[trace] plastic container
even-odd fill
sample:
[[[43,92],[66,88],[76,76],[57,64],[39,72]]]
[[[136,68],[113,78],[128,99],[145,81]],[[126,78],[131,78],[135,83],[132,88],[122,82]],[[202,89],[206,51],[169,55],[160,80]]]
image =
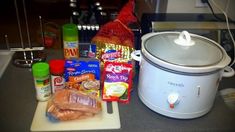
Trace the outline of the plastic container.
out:
[[[65,85],[64,72],[64,67],[65,61],[63,60],[51,60],[49,63],[50,67],[51,79],[51,83],[52,93],[56,93],[54,92],[64,89]]]
[[[36,97],[38,101],[47,101],[51,96],[51,89],[50,80],[49,69],[49,65],[47,63],[43,62],[39,62],[34,64],[33,63],[32,70],[34,78],[34,82],[36,91]]]
[[[66,24],[64,25],[63,26],[63,36],[64,52],[64,58],[67,59],[75,59],[79,58],[79,53],[78,36],[78,30],[76,25],[74,24]]]

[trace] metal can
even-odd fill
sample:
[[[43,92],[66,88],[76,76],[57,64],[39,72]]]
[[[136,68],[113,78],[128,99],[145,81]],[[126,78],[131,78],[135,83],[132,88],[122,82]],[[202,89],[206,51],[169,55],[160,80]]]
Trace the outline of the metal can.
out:
[[[79,58],[79,53],[78,36],[78,30],[76,25],[74,24],[66,24],[64,25],[63,26],[63,36],[64,52],[64,58],[67,59],[75,59]]]

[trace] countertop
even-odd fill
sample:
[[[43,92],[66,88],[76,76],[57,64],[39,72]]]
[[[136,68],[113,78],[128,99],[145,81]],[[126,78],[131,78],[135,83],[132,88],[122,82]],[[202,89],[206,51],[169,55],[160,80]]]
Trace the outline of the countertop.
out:
[[[121,124],[121,129],[113,130],[106,130],[104,131],[124,132],[132,131],[139,132],[152,132],[187,131],[200,131],[205,132],[211,131],[215,132],[216,131],[220,132],[225,131],[235,131],[235,111],[228,108],[219,94],[217,94],[214,105],[209,113],[201,117],[194,119],[186,120],[182,120],[170,118],[166,117],[155,112],[149,109],[142,103],[138,97],[137,90],[138,81],[137,76],[134,80],[133,92],[131,94],[131,100],[129,104],[119,104],[119,108]],[[7,68],[0,80],[0,125],[1,123],[0,131],[4,132],[5,131],[9,132],[14,131],[20,132],[29,131],[37,104],[32,74],[30,69],[24,68],[19,68],[10,63]],[[230,78],[223,78],[219,86],[219,90],[226,88],[235,86],[235,77]],[[47,60],[54,58],[58,59],[63,57],[62,51],[58,50],[48,50],[48,56]],[[105,130],[98,130],[103,131]]]

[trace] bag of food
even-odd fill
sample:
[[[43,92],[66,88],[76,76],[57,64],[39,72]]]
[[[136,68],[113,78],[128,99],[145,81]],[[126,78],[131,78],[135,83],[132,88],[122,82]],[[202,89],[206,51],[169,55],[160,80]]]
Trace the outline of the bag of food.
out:
[[[127,63],[115,62],[106,62],[104,67],[103,76],[103,80],[104,80],[103,84],[102,95],[102,99],[106,101],[118,101],[124,103],[128,103],[130,99],[130,91],[132,87],[132,65]]]
[[[101,62],[101,68],[103,68],[105,62],[108,61],[123,62],[127,62],[131,63],[131,58],[130,54],[134,49],[134,34],[128,26],[131,23],[136,22],[136,18],[133,14],[134,4],[134,0],[129,0],[129,2],[122,8],[117,17],[114,21],[109,22],[101,27],[97,34],[92,38],[92,43],[96,44],[97,46],[96,54],[96,58],[100,60]]]

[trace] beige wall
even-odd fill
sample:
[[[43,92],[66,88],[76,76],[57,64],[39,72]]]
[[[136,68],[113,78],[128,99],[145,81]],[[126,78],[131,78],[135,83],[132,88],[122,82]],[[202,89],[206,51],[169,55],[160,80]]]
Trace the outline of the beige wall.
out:
[[[209,7],[196,7],[196,1],[198,0],[168,0],[167,11],[165,12],[170,13],[211,13],[211,9],[210,11]],[[227,10],[226,9],[228,2],[233,1],[235,0],[214,0],[223,10]],[[216,7],[214,7],[212,3],[211,4],[213,8],[215,13],[220,13]]]
[[[202,7],[200,8],[196,7],[196,1],[198,0],[168,0],[167,9],[166,8],[166,13],[211,13],[211,9],[210,11],[209,7]],[[235,22],[235,13],[234,9],[235,5],[235,0],[214,0],[214,2],[218,5],[227,13],[228,17],[232,18]],[[215,7],[212,2],[210,2],[213,9],[215,13],[223,13]]]
[[[136,15],[137,15],[139,19],[143,13],[157,13],[161,12],[166,13],[211,13],[211,11],[209,7],[197,7],[196,4],[198,0],[136,0]],[[235,19],[235,13],[234,9],[235,5],[235,0],[214,0],[228,15],[231,19],[232,17],[234,21]],[[222,13],[211,3],[213,2],[210,2],[212,6],[215,13]]]

